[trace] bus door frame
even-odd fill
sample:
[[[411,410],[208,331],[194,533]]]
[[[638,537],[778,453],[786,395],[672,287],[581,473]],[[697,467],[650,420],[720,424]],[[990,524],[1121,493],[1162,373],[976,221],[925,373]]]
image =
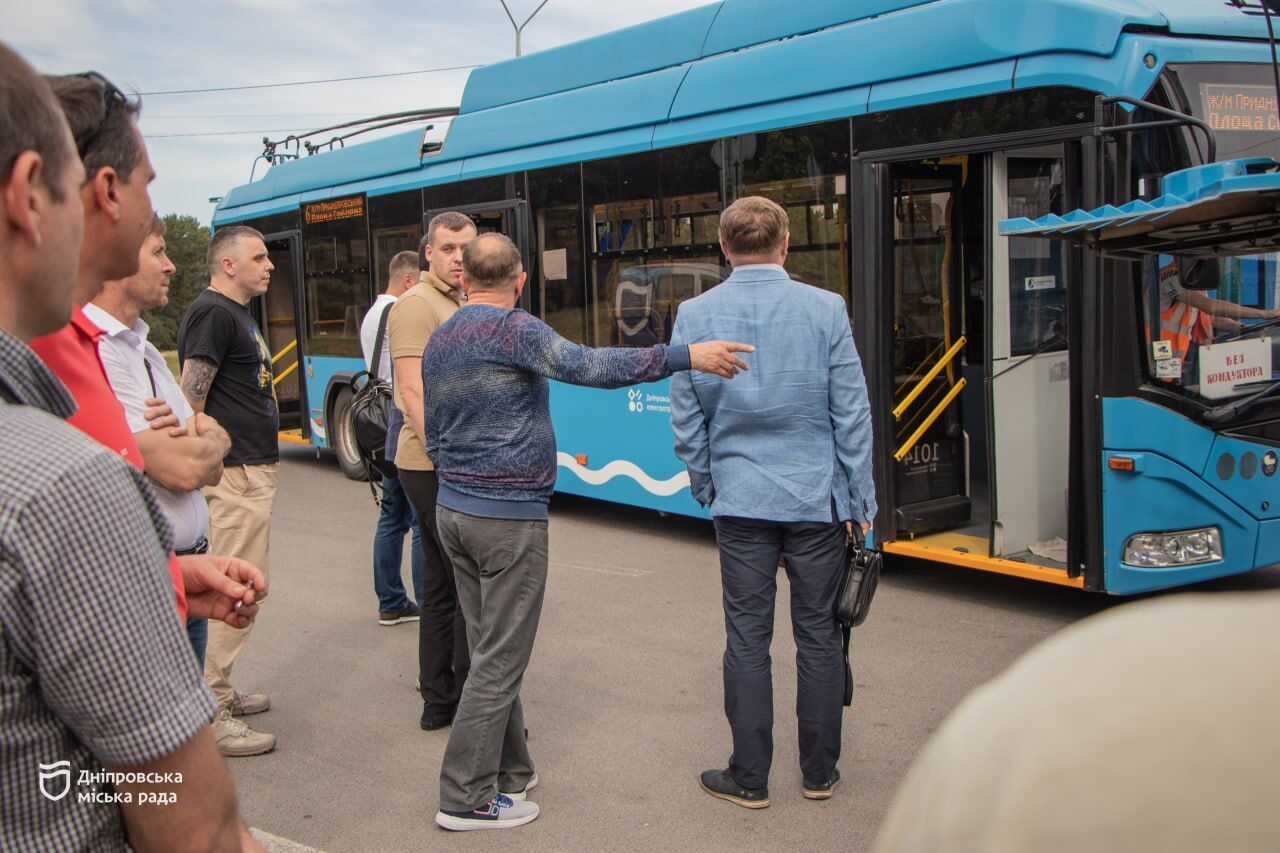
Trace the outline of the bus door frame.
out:
[[[888,163],[882,200],[886,217],[880,276],[881,287],[887,289],[895,274],[894,229],[895,180],[917,178],[946,180],[950,182],[951,208],[947,224],[950,230],[953,248],[947,278],[947,292],[940,294],[944,303],[953,303],[942,316],[947,326],[943,340],[954,344],[965,334],[965,321],[987,323],[987,318],[965,318],[963,248],[964,244],[963,197],[966,191],[960,166],[940,163],[931,166],[918,161],[932,158],[919,159]],[[968,442],[963,436],[958,442],[958,492],[931,501],[961,499],[972,514],[970,472],[971,454],[967,452]],[[883,305],[885,312],[880,324],[887,330],[891,330],[897,307],[892,298]],[[940,415],[941,420],[952,421],[962,403],[958,396]],[[883,367],[888,368],[894,363],[894,336],[890,331],[887,336],[888,352]],[[884,436],[892,441],[885,448],[890,451],[897,442],[893,420],[891,415]],[[965,357],[962,349],[950,362],[957,376],[962,371]],[[892,371],[885,370],[888,400],[892,401],[894,393]],[[891,463],[888,470],[896,479],[896,463]],[[902,506],[895,501],[895,521],[900,521],[897,512]],[[962,422],[955,420],[955,426],[962,429]],[[984,433],[990,434],[990,423]],[[983,356],[989,362],[989,353]]]
[[[1067,250],[1069,362],[1072,401],[1069,435],[1070,469],[1068,483],[1068,576],[1083,576],[1086,590],[1105,591],[1105,559],[1103,551],[1102,475],[1103,449],[1102,395],[1103,389],[1103,353],[1115,358],[1116,348],[1109,345],[1108,336],[1124,332],[1113,324],[1102,297],[1105,283],[1121,287],[1129,278],[1120,271],[1121,262],[1107,260],[1095,253],[1074,245]],[[1095,209],[1105,203],[1122,204],[1128,200],[1128,140],[1115,141],[1093,134],[1065,144],[1066,209]],[[1127,333],[1138,335],[1136,326]]]
[[[891,273],[890,248],[893,240],[891,162],[854,160],[852,190],[858,202],[852,208],[851,223],[854,241],[861,235],[860,250],[852,270],[855,276],[851,289],[851,310],[854,338],[863,361],[872,415],[875,452],[872,458],[873,475],[879,491],[879,512],[874,524],[880,542],[898,539],[895,465],[890,448],[894,438],[892,362],[894,341],[888,317],[891,301],[889,288],[884,285],[886,273]]]
[[[851,247],[855,247],[850,304],[855,342],[864,364],[871,407],[875,448],[872,464],[879,500],[875,527],[880,541],[892,541],[899,538],[895,468],[892,450],[896,424],[892,415],[894,393],[892,369],[894,340],[890,312],[893,306],[889,288],[884,285],[892,274],[893,208],[893,167],[915,161],[957,154],[984,156],[996,147],[965,140],[958,144],[922,146],[890,151],[868,152],[860,157],[856,150],[851,160],[851,192],[855,201],[851,209]],[[988,334],[984,357],[987,373],[990,365],[990,338]],[[988,478],[994,462],[988,445]],[[990,329],[990,316],[981,319]],[[989,313],[991,299],[985,301]]]
[[[470,215],[474,213],[501,212],[512,233],[506,234],[516,245],[520,252],[524,270],[528,272],[530,267],[528,207],[525,199],[505,199],[488,203],[479,203],[429,210],[423,213],[423,235],[427,234],[430,221],[436,215],[450,211]],[[533,313],[531,292],[531,288],[525,286],[517,306]]]
[[[300,437],[309,442],[312,432],[307,379],[311,369],[306,360],[305,338],[303,332],[306,326],[305,305],[305,274],[302,244],[302,234],[299,228],[264,235],[264,243],[288,242],[294,272],[291,293],[294,308],[295,352],[298,368]],[[269,340],[266,306],[266,293],[253,299],[254,311],[265,340]]]
[[[1092,210],[1109,198],[1101,164],[1115,155],[1108,147],[1117,144],[1093,135],[1101,120],[1095,116],[1091,122],[892,149],[859,152],[855,135],[851,161],[853,203],[851,245],[861,250],[853,266],[851,306],[854,337],[866,367],[874,430],[873,470],[880,498],[875,526],[880,542],[897,539],[892,453],[885,451],[893,434],[891,374],[883,367],[892,361],[892,337],[883,321],[888,308],[883,283],[892,236],[891,207],[884,201],[892,186],[889,169],[894,163],[957,154],[975,155],[1051,143],[1064,144],[1066,207]],[[1101,519],[1101,473],[1102,431],[1098,356],[1101,337],[1097,312],[1101,304],[1098,293],[1105,263],[1095,255],[1074,247],[1067,251],[1070,408],[1068,502],[1068,577],[1084,576],[1085,589],[1104,589]],[[991,348],[988,334],[986,369],[990,372]],[[988,464],[994,466],[993,448],[989,447]],[[1089,325],[1087,313],[1092,311],[1095,324]],[[992,299],[987,299],[987,314],[992,310]],[[992,317],[985,318],[990,330]]]

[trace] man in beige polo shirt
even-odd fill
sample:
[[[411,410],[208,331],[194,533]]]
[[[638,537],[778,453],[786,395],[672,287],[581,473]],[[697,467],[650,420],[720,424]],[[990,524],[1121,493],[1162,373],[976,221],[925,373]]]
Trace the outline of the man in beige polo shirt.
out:
[[[470,217],[450,210],[431,219],[419,249],[420,282],[401,296],[390,310],[388,333],[393,364],[395,404],[404,418],[394,458],[402,486],[417,515],[424,555],[419,631],[420,692],[425,704],[420,724],[427,731],[450,726],[470,666],[465,622],[457,600],[452,567],[439,540],[435,519],[438,482],[434,468],[425,451],[422,356],[431,334],[458,309],[463,249],[478,233]]]

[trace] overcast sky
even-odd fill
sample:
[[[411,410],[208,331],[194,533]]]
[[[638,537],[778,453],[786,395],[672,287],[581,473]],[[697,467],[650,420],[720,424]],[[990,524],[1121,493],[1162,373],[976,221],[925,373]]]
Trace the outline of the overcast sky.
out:
[[[46,74],[98,70],[126,90],[141,92],[276,83],[487,63],[514,56],[514,34],[499,0],[370,0],[360,3],[343,0],[167,0],[10,0],[6,5],[3,39]],[[458,105],[468,71],[456,71],[373,80],[205,94],[145,95],[141,126],[159,176],[151,191],[158,212],[191,214],[207,225],[214,207],[207,200],[247,180],[263,134],[278,138],[291,130],[315,128],[359,117],[420,107]],[[526,54],[708,3],[702,0],[550,0],[523,32]],[[537,7],[539,0],[507,0],[518,23]],[[175,136],[171,134],[224,133],[246,130],[240,135]]]

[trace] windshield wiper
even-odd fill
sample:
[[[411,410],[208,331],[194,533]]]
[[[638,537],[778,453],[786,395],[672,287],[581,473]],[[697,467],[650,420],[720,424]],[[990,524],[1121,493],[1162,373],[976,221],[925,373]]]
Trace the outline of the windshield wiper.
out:
[[[1265,322],[1244,328],[1235,335],[1215,342],[1220,344],[1239,340],[1253,335],[1259,331],[1280,325],[1280,318],[1274,318]]]
[[[1229,422],[1242,415],[1260,403],[1264,402],[1280,389],[1280,380],[1257,392],[1236,402],[1221,405],[1207,410],[1202,417],[1203,422],[1212,425],[1221,425]]]

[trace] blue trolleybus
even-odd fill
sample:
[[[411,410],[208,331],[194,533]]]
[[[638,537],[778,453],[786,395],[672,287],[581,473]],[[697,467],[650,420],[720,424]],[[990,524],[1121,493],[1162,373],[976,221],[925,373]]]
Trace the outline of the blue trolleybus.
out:
[[[213,225],[248,224],[266,233],[277,271],[257,308],[275,357],[284,439],[334,448],[345,472],[359,474],[346,421],[349,378],[361,369],[358,328],[396,252],[416,248],[426,222],[438,210],[463,210],[485,231],[500,230],[518,242],[531,277],[523,303],[568,339],[596,346],[644,346],[668,340],[679,305],[728,275],[715,235],[720,210],[744,194],[768,195],[788,210],[792,237],[788,269],[797,280],[844,296],[868,379],[876,422],[879,543],[888,553],[1120,595],[1185,584],[1280,562],[1280,404],[1264,396],[1232,409],[1273,375],[1266,321],[1277,305],[1275,256],[1263,252],[1223,259],[1169,254],[1120,259],[1066,243],[999,233],[1003,220],[1036,220],[1157,197],[1167,175],[1214,160],[1280,156],[1280,135],[1267,24],[1255,0],[724,0],[684,13],[473,71],[458,109],[381,118],[417,123],[357,145],[268,145],[266,173],[226,193]],[[667,383],[605,391],[552,384],[561,491],[669,513],[702,516],[672,446]],[[445,133],[424,122],[454,112]]]

